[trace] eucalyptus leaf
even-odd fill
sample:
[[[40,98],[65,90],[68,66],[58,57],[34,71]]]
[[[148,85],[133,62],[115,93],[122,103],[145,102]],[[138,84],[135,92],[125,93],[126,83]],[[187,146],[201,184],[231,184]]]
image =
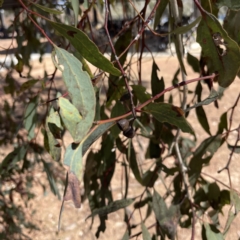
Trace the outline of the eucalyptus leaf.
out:
[[[167,103],[150,103],[150,104],[146,106],[144,111],[153,115],[154,118],[163,123],[165,122],[169,123],[178,127],[184,132],[192,133],[193,135],[193,130],[191,126],[187,121],[184,116],[182,109],[180,108]]]
[[[94,217],[96,215],[102,216],[107,215],[110,213],[114,212],[120,209],[125,208],[131,204],[132,204],[134,200],[132,199],[124,199],[120,200],[117,200],[113,202],[109,203],[110,204],[101,208],[95,209],[93,210],[92,214],[89,215],[86,219],[86,220],[91,217]]]
[[[69,111],[73,111],[74,116],[66,116],[65,120],[70,119],[71,118],[74,122],[74,124],[68,123],[70,124],[68,129],[73,137],[75,142],[80,142],[85,136],[91,127],[94,120],[95,114],[96,101],[95,96],[95,92],[91,81],[89,76],[86,72],[82,70],[82,65],[80,61],[72,55],[65,50],[55,46],[56,54],[58,58],[58,63],[54,62],[58,68],[62,71],[63,77],[64,82],[67,88],[69,94],[76,109],[80,112],[79,117],[75,109],[67,102],[61,99],[61,103],[68,104],[64,107],[70,107]],[[57,64],[63,65],[65,69],[63,69]],[[82,121],[79,120],[82,116]],[[71,130],[72,126],[74,129]]]
[[[97,47],[88,37],[85,33],[78,29],[67,25],[55,22],[49,21],[53,27],[53,28],[59,32],[59,34],[68,39],[70,42],[79,53],[88,61],[95,66],[115,76],[120,76],[121,74],[119,70],[113,66],[113,64],[105,57],[100,52]]]
[[[217,20],[215,16],[207,12],[202,12],[203,17],[197,29],[197,40],[202,48],[202,58],[206,61],[209,73],[217,73],[219,74],[218,78],[218,82],[221,87],[225,88],[229,86],[234,80],[239,70],[240,64],[240,51],[238,46],[236,42],[229,37],[227,33],[222,27],[218,20]],[[222,42],[221,46],[225,46],[226,50],[222,51],[218,45],[213,41],[214,34],[218,36]]]
[[[28,131],[28,139],[30,140],[34,138],[35,134],[34,132],[36,124],[37,117],[36,113],[37,114],[38,96],[37,96],[32,99],[31,98],[30,102],[29,102],[24,115],[24,125],[25,129]]]
[[[61,14],[64,12],[55,9],[49,8],[45,6],[38,4],[34,2],[30,1],[31,3],[32,4],[43,11],[49,13],[57,15]]]

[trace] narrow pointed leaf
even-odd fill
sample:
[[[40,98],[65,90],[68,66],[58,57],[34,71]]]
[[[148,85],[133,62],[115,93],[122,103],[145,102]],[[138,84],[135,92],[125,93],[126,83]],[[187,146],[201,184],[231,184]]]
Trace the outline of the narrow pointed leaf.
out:
[[[129,240],[129,234],[127,230],[124,234],[124,237],[123,235],[122,240]]]
[[[49,13],[57,15],[64,13],[60,11],[55,9],[49,8],[45,6],[38,4],[34,2],[30,1],[31,3],[32,4],[43,11]]]
[[[240,146],[236,145],[236,146],[228,144],[228,146],[229,150],[233,151],[235,153],[239,154],[240,152]]]
[[[34,131],[35,129],[37,117],[36,116],[37,112],[38,96],[37,96],[32,99],[31,100],[28,105],[25,112],[24,117],[24,126],[25,128],[28,132],[28,139],[31,140],[35,135]]]
[[[39,82],[39,80],[33,79],[31,80],[29,80],[23,83],[17,93],[19,94],[26,90],[31,88],[32,87],[38,82]]]
[[[207,240],[224,240],[222,233],[213,225],[210,225],[206,223],[204,225],[206,232],[206,236]]]
[[[200,106],[196,108],[196,112],[198,120],[201,125],[206,132],[210,135],[211,135],[210,129],[207,118],[206,114],[202,106]]]
[[[82,120],[82,118],[79,113],[77,109],[74,105],[70,103],[68,99],[62,97],[60,98],[59,99],[59,104],[60,112],[59,112],[63,122],[68,131],[69,131],[75,142],[78,142],[80,137],[81,138],[84,136],[78,136],[82,133],[80,132],[79,131],[79,125]]]
[[[225,88],[229,86],[234,80],[238,72],[240,65],[240,51],[238,46],[236,42],[231,39],[218,21],[215,16],[207,12],[203,12],[203,17],[198,27],[197,32],[197,40],[202,48],[202,56],[205,60],[207,64],[210,73],[218,72],[219,74],[218,78],[218,82],[220,86]],[[215,43],[213,39],[213,34],[219,34],[225,43],[226,51],[223,55],[220,49]]]
[[[107,58],[102,55],[97,47],[88,37],[85,33],[78,29],[64,24],[49,21],[56,31],[57,30],[63,37],[67,38],[77,51],[88,61],[95,66],[111,74],[116,76],[120,76],[121,74],[119,70],[113,66],[113,65]]]
[[[61,157],[61,147],[59,143],[56,139],[57,138],[59,138],[61,134],[58,130],[58,123],[56,123],[57,125],[56,127],[55,122],[53,115],[52,117],[53,114],[59,114],[54,112],[53,112],[47,117],[46,122],[44,136],[44,145],[47,150],[51,156],[54,160],[59,161]],[[52,127],[52,130],[50,130],[49,125]]]
[[[77,126],[77,130],[74,140],[79,143],[84,137],[87,133],[91,127],[94,120],[96,102],[94,89],[91,81],[89,76],[86,72],[82,70],[82,66],[81,62],[72,55],[65,50],[55,46],[56,55],[57,55],[59,64],[64,66],[64,69],[57,65],[57,67],[61,69],[63,75],[63,79],[67,88],[73,104],[80,113],[82,118],[81,122]],[[79,121],[79,116],[75,121],[75,122]]]
[[[179,27],[175,29],[170,33],[174,34],[183,34],[189,31],[194,27],[200,22],[202,17],[200,16],[197,18],[191,23],[187,25]]]
[[[86,220],[91,217],[94,217],[95,215],[104,216],[123,208],[125,208],[131,204],[132,204],[134,200],[132,199],[124,199],[120,200],[117,200],[113,202],[109,203],[110,204],[101,208],[95,209],[93,210],[92,214],[87,217]]]
[[[159,5],[157,9],[156,8],[156,12],[154,22],[154,31],[159,24],[160,24],[160,20],[166,8],[168,3],[169,3],[169,0],[162,0]]]
[[[77,27],[78,20],[79,10],[79,0],[71,0],[71,3],[73,8],[75,21],[75,27]]]
[[[148,113],[152,114],[154,118],[160,122],[165,122],[169,123],[178,127],[184,132],[193,133],[193,130],[191,126],[187,121],[184,116],[184,114],[181,108],[176,107],[170,104],[164,103],[152,103],[145,107],[145,111]]]
[[[239,0],[218,0],[216,3],[219,9],[220,8],[224,6],[228,7],[229,9],[237,11],[240,10],[240,4]]]
[[[149,232],[144,223],[141,224],[142,232],[143,240],[151,240],[151,236]]]

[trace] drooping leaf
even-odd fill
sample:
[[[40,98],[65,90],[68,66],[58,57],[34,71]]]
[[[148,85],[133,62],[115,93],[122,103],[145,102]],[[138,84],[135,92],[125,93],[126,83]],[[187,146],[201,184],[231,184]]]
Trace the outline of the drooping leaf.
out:
[[[52,191],[54,195],[58,196],[59,201],[60,199],[60,194],[58,190],[58,188],[56,184],[55,179],[54,180],[52,169],[50,167],[50,163],[47,162],[42,159],[44,169],[47,175],[48,180],[51,190]]]
[[[151,98],[151,96],[146,90],[146,88],[140,85],[132,85],[131,88],[132,86],[134,96],[138,97],[136,98],[141,102],[139,103],[143,103],[145,102]]]
[[[43,11],[48,13],[58,15],[63,13],[64,12],[55,9],[49,8],[45,6],[38,4],[32,1],[28,1],[32,3],[30,4],[32,4]]]
[[[230,196],[232,204],[234,204],[236,212],[238,213],[240,210],[240,199],[237,193],[238,192],[236,192],[233,190],[230,191]]]
[[[114,212],[122,208],[126,208],[128,206],[133,203],[134,200],[132,199],[120,199],[122,200],[117,200],[104,207],[96,209],[93,210],[92,214],[89,215],[86,219],[86,220],[91,217],[94,217],[96,215],[102,216],[107,215],[112,212]]]
[[[237,215],[235,214],[231,211],[228,212],[228,217],[225,225],[223,233],[224,239],[226,239],[226,236],[228,232],[233,221]]]
[[[188,52],[187,55],[187,61],[190,66],[191,66],[194,71],[199,73],[200,72],[199,63],[198,59],[194,56],[192,55]]]
[[[208,164],[214,154],[219,148],[222,144],[223,142],[219,134],[215,136],[212,136],[204,140],[200,145],[195,151],[191,160],[190,159],[189,168],[189,180],[191,185],[195,185],[201,172],[203,165]]]
[[[165,86],[163,78],[159,79],[157,73],[160,70],[158,66],[155,61],[153,61],[152,70],[151,78],[151,82],[152,96],[155,96],[164,90]],[[155,102],[163,102],[164,100],[164,95],[162,95],[162,96],[155,100]]]
[[[59,143],[56,138],[60,138],[61,133],[59,131],[58,124],[55,120],[54,121],[55,117],[51,116],[59,113],[52,112],[47,118],[46,121],[44,136],[44,146],[54,160],[59,161],[61,157],[61,147]],[[52,129],[50,131],[49,125],[50,125]],[[56,126],[55,124],[56,122]],[[53,130],[53,134],[52,132]]]
[[[196,112],[198,120],[201,125],[206,132],[210,135],[211,135],[210,129],[207,118],[206,114],[202,106],[200,106],[196,108]]]
[[[193,133],[193,130],[191,126],[187,121],[184,116],[182,109],[178,107],[174,106],[170,104],[164,103],[151,103],[145,107],[145,112],[152,114],[154,118],[155,118],[160,122],[164,123],[165,122],[169,123],[178,127],[184,132]]]
[[[76,175],[72,172],[68,172],[67,175],[66,189],[64,194],[63,201],[67,201],[72,200],[74,204],[75,208],[80,208],[81,206],[81,199],[80,186],[80,182]]]
[[[169,239],[174,239],[174,238],[176,234],[177,224],[179,217],[179,206],[173,205],[168,209],[164,200],[156,191],[154,191],[153,198],[153,210],[155,214],[159,224],[164,233],[168,236]]]
[[[7,172],[11,169],[15,167],[16,163],[22,160],[24,160],[23,159],[27,152],[28,147],[24,145],[24,146],[19,147],[15,149],[7,155],[1,163],[0,166],[0,173],[3,174]]]
[[[127,158],[131,169],[137,181],[140,183],[142,182],[141,175],[138,164],[135,151],[133,146],[131,145],[133,144],[129,144],[129,148]]]
[[[74,139],[76,142],[80,142],[84,137],[87,133],[92,125],[94,119],[96,102],[95,97],[95,92],[93,87],[89,76],[86,72],[82,70],[82,64],[72,55],[65,50],[55,46],[56,55],[57,55],[59,64],[64,66],[64,69],[62,71],[64,81],[73,104],[80,113],[82,118],[82,119],[77,126],[77,132]],[[58,68],[62,69],[61,68],[56,64]],[[63,100],[62,102],[67,103]],[[75,122],[79,120],[78,118]]]
[[[240,65],[240,51],[238,46],[236,42],[231,39],[218,21],[215,16],[207,12],[202,12],[203,17],[197,29],[197,40],[202,48],[202,56],[206,63],[208,68],[209,73],[213,73],[217,72],[219,74],[218,78],[218,82],[220,86],[225,88],[229,86],[234,80],[238,72]],[[217,34],[220,39],[223,43],[219,45],[214,42],[213,37]],[[224,45],[226,49],[221,52],[223,50],[220,49],[221,45]]]
[[[240,45],[240,36],[239,32],[240,22],[240,11],[234,11],[228,10],[228,11],[224,20],[224,25],[223,23],[224,28],[227,32],[229,36],[230,37],[237,42],[238,45]]]
[[[240,152],[240,146],[236,145],[236,146],[228,144],[228,146],[229,150],[234,152],[235,153],[239,154]]]
[[[70,133],[76,143],[80,141],[78,140],[83,138],[83,136],[78,136],[82,133],[78,131],[82,129],[79,128],[80,123],[82,120],[82,118],[79,113],[76,107],[72,104],[70,102],[68,99],[61,97],[59,99],[59,106],[60,110],[59,112],[62,120],[65,126]]]
[[[169,0],[162,0],[159,5],[157,9],[156,8],[156,12],[154,20],[154,29],[156,29],[156,27],[160,24],[160,20],[166,8],[168,3],[169,3]]]
[[[108,59],[101,54],[97,47],[88,37],[85,33],[78,29],[64,24],[53,22],[50,21],[51,25],[63,36],[69,40],[70,42],[79,53],[88,61],[95,66],[111,74],[116,76],[120,76],[120,71],[116,68],[113,65]]]
[[[202,101],[197,103],[193,106],[190,107],[185,110],[186,112],[194,108],[196,108],[203,105],[208,105],[216,100],[217,100],[224,90],[224,88],[220,88],[219,91],[214,90],[214,88],[212,88],[210,94],[207,98]]]
[[[220,7],[225,6],[232,10],[238,11],[239,9],[240,11],[240,2],[237,0],[218,0],[216,3],[219,8],[222,8]]]
[[[38,96],[37,96],[30,100],[30,101],[26,109],[24,116],[24,126],[27,131],[28,131],[28,139],[30,140],[34,138],[35,134],[34,132],[36,124],[37,116],[36,117],[37,112],[38,98]]]
[[[56,110],[55,112],[50,112],[52,113],[48,116],[47,121],[48,127],[54,137],[57,138],[61,139],[62,135],[63,128],[59,114]]]
[[[141,226],[142,232],[143,240],[151,240],[152,239],[150,234],[144,223],[142,223]]]
[[[79,10],[79,0],[71,0],[72,7],[74,12],[74,16],[75,22],[74,20],[75,24],[75,27],[77,27],[78,20]]]
[[[18,91],[18,95],[19,94],[28,89],[32,87],[38,82],[39,82],[39,80],[33,79],[31,80],[29,80],[23,83]]]
[[[221,134],[222,134],[225,128],[226,132],[227,130],[228,125],[227,116],[227,112],[226,112],[224,113],[223,113],[220,119],[220,121],[218,127],[218,132],[216,133]]]
[[[103,124],[102,124],[94,128],[93,131],[90,132],[84,140],[82,144],[83,145],[82,149],[83,151],[83,155],[84,155],[91,145],[101,136],[109,129],[116,124],[114,123],[116,122],[111,122]]]
[[[67,147],[64,158],[64,164],[69,167],[70,173],[72,172],[78,179],[80,183],[82,180],[83,167],[82,156],[82,144],[71,143],[68,147]]]
[[[200,16],[197,18],[191,23],[187,25],[179,27],[175,29],[170,33],[172,34],[183,34],[189,31],[194,27],[200,22],[202,17]]]
[[[209,240],[224,240],[222,233],[217,229],[215,225],[210,224],[206,223],[205,222],[203,226],[205,229],[206,239]]]
[[[129,232],[127,230],[124,234],[124,237],[123,235],[122,240],[129,240]]]

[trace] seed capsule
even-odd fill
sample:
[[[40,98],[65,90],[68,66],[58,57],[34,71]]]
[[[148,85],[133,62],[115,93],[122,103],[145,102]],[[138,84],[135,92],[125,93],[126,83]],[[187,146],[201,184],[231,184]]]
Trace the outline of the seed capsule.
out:
[[[124,132],[124,131],[128,130],[129,126],[129,121],[126,119],[122,119],[118,121],[117,124],[120,130]]]
[[[129,126],[129,128],[127,130],[123,131],[123,135],[129,138],[133,138],[134,137],[136,133],[132,126]]]

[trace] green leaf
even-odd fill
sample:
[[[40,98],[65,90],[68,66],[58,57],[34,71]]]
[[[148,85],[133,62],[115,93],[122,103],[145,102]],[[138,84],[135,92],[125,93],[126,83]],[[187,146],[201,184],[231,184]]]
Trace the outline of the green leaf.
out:
[[[160,196],[158,192],[154,190],[153,199],[153,205],[152,207],[157,219],[160,225],[161,223],[161,221],[167,216],[167,212],[168,212],[167,206],[165,202],[161,196]]]
[[[197,32],[197,40],[202,48],[202,57],[206,62],[209,72],[212,73],[218,72],[219,76],[218,77],[218,82],[220,86],[225,88],[229,86],[234,80],[238,72],[240,64],[240,51],[238,46],[236,42],[231,39],[218,21],[215,16],[209,13],[203,12],[203,17],[198,27]],[[221,50],[218,48],[213,40],[213,34],[217,34],[221,36],[225,43],[226,50],[226,54],[221,54]]]
[[[68,166],[71,173],[73,173],[78,179],[80,183],[82,180],[83,167],[82,156],[82,144],[71,143],[67,148],[64,157],[64,165]]]
[[[234,152],[235,153],[239,154],[240,152],[240,146],[236,145],[236,146],[228,144],[228,149]]]
[[[24,126],[25,128],[28,132],[28,139],[30,140],[34,138],[35,134],[34,132],[37,118],[36,116],[37,112],[38,98],[38,96],[37,96],[30,100],[30,101],[26,109],[24,116]]]
[[[145,102],[151,98],[151,96],[146,90],[146,88],[140,85],[133,85],[131,86],[133,90],[133,95],[137,97],[137,99],[141,102],[139,103],[143,103]]]
[[[226,239],[226,236],[228,232],[233,221],[237,215],[235,214],[231,211],[228,212],[228,217],[225,225],[223,233],[224,239]]]
[[[30,4],[32,4],[43,11],[49,13],[57,15],[64,13],[60,11],[55,9],[50,8],[43,6],[31,1],[28,1],[32,3]]]
[[[110,122],[108,123],[102,124],[93,129],[85,138],[82,144],[83,144],[83,148],[82,146],[83,151],[83,155],[84,155],[91,145],[101,136],[109,129],[116,124],[114,123],[116,122]]]
[[[216,6],[217,4],[218,8],[222,8],[220,7],[225,6],[232,10],[238,11],[239,9],[240,11],[240,4],[239,0],[218,0],[216,3]]]
[[[234,204],[236,212],[238,213],[240,210],[240,199],[237,193],[238,192],[236,192],[233,190],[231,190],[230,193],[231,203]]]
[[[168,3],[169,3],[169,0],[161,0],[161,1],[157,9],[156,8],[156,12],[154,22],[154,31],[159,24],[160,24],[160,20],[166,8]]]
[[[75,142],[78,142],[84,137],[80,135],[82,133],[78,131],[82,129],[79,128],[79,124],[82,120],[82,118],[79,113],[76,107],[72,104],[70,102],[68,99],[61,97],[59,99],[59,106],[60,110],[59,112],[62,120],[65,126],[70,133],[73,138]]]
[[[18,95],[19,94],[35,85],[38,81],[39,83],[39,80],[31,79],[33,80],[29,80],[23,83],[18,91]]]
[[[71,0],[72,8],[73,6],[74,15],[75,23],[75,27],[77,27],[78,20],[79,10],[79,0]]]
[[[184,132],[192,133],[193,135],[193,130],[192,128],[185,118],[181,108],[179,108],[167,103],[151,103],[145,107],[145,112],[152,114],[154,118],[155,118],[160,122],[165,122],[169,123],[178,127]]]
[[[51,190],[54,195],[58,196],[59,201],[60,199],[60,194],[54,178],[52,169],[50,167],[51,163],[48,163],[43,160],[42,160],[45,173],[46,172],[48,180]]]
[[[129,240],[129,234],[127,230],[124,234],[124,237],[123,235],[122,240]]]
[[[159,68],[155,61],[153,61],[152,70],[151,79],[151,83],[152,95],[153,97],[156,96],[156,95],[164,90],[165,86],[163,78],[159,79],[158,76],[157,72],[161,70]],[[164,100],[164,95],[162,95],[162,96],[155,100],[155,102],[163,102]]]
[[[72,133],[75,137],[75,142],[80,142],[85,136],[91,127],[94,120],[96,103],[95,96],[95,92],[93,87],[89,76],[86,72],[82,70],[82,65],[79,60],[78,60],[72,55],[65,50],[59,48],[55,46],[56,54],[58,58],[58,63],[64,66],[63,75],[63,79],[64,81],[73,104],[80,113],[82,118],[81,122],[77,126],[77,131],[74,135],[72,130]],[[74,113],[77,118],[73,121],[77,122],[79,121],[79,117],[74,109]],[[62,103],[67,103],[65,100],[61,100]],[[73,109],[68,103],[71,112]],[[60,67],[57,65],[58,69]]]
[[[134,148],[131,143],[130,145],[129,143],[129,154],[127,156],[128,161],[131,169],[134,175],[136,180],[140,183],[142,182],[141,174],[139,170],[138,161],[137,163],[136,154]]]
[[[211,135],[210,129],[207,118],[206,114],[202,106],[200,106],[196,108],[196,112],[198,120],[201,125],[206,132],[210,135]]]
[[[207,240],[224,240],[222,233],[213,225],[212,224],[204,223],[204,227],[206,232],[206,236]]]
[[[202,17],[200,16],[197,18],[191,23],[187,25],[179,27],[175,29],[170,33],[172,34],[183,34],[189,31],[194,27],[201,21]]]
[[[149,232],[144,223],[142,223],[141,226],[142,232],[143,240],[151,240],[151,236]]]
[[[81,182],[82,178],[83,165],[82,161],[82,157],[93,143],[105,132],[115,124],[115,122],[109,122],[111,123],[106,123],[98,126],[93,129],[83,140],[82,142],[78,144],[74,143],[71,144],[67,147],[63,162],[65,165],[69,166],[69,170],[76,175],[80,182]]]
[[[91,217],[94,217],[95,215],[104,216],[123,208],[125,208],[131,204],[132,204],[134,200],[132,199],[124,199],[120,200],[117,200],[113,202],[109,203],[110,204],[101,208],[95,209],[93,210],[92,214],[89,215],[86,219],[86,220]]]
[[[225,128],[226,132],[228,130],[227,128],[228,124],[227,117],[227,112],[226,112],[224,113],[223,113],[220,119],[220,121],[218,127],[218,132],[216,133],[221,134],[222,134]]]
[[[224,28],[227,32],[229,36],[230,37],[237,42],[238,45],[240,45],[240,36],[239,32],[240,24],[240,11],[234,11],[228,10],[228,11],[224,20],[224,25],[223,23]]]
[[[22,146],[15,149],[5,157],[3,161],[1,162],[0,167],[0,173],[3,174],[11,169],[15,167],[16,163],[22,160],[24,160],[23,159],[27,152],[27,146]]]
[[[179,206],[175,205],[172,205],[168,210],[166,204],[163,198],[154,190],[153,199],[153,210],[155,214],[159,224],[161,228],[167,235],[169,239],[174,239],[174,237],[176,234],[176,230],[177,226],[176,222],[178,221],[179,217]]]
[[[49,129],[54,137],[57,138],[61,139],[62,135],[63,128],[59,114],[56,110],[55,112],[52,112],[47,119],[47,122]]]
[[[189,181],[192,186],[194,186],[196,183],[201,172],[202,168],[204,164],[208,164],[214,154],[219,148],[222,144],[223,142],[221,138],[221,135],[215,135],[217,136],[212,136],[204,140],[200,145],[195,151],[191,160],[190,159],[189,168]]]
[[[65,25],[60,23],[52,22],[50,21],[51,25],[59,32],[59,34],[67,38],[77,51],[88,61],[95,66],[111,74],[116,76],[120,76],[121,72],[116,68],[113,65],[108,59],[101,54],[97,47],[88,37],[85,33],[78,29],[71,26]]]
[[[210,94],[207,98],[202,101],[197,103],[193,106],[190,107],[185,110],[186,112],[194,108],[196,108],[203,105],[208,105],[216,100],[217,100],[224,90],[225,89],[220,87],[219,91],[218,92],[212,88]]]
[[[187,55],[187,60],[188,64],[192,67],[193,71],[194,71],[198,73],[200,72],[199,63],[198,59],[194,56],[192,55],[188,52]]]
[[[47,117],[46,122],[44,136],[44,145],[46,149],[54,160],[59,161],[61,157],[61,147],[59,143],[56,139],[55,137],[58,137],[59,139],[59,135],[61,135],[58,128],[54,123],[59,124],[54,120],[55,116],[53,118],[52,114],[53,115],[59,114],[57,112],[53,112]],[[52,127],[52,130],[50,130],[49,125]],[[53,130],[53,134],[52,132]]]

